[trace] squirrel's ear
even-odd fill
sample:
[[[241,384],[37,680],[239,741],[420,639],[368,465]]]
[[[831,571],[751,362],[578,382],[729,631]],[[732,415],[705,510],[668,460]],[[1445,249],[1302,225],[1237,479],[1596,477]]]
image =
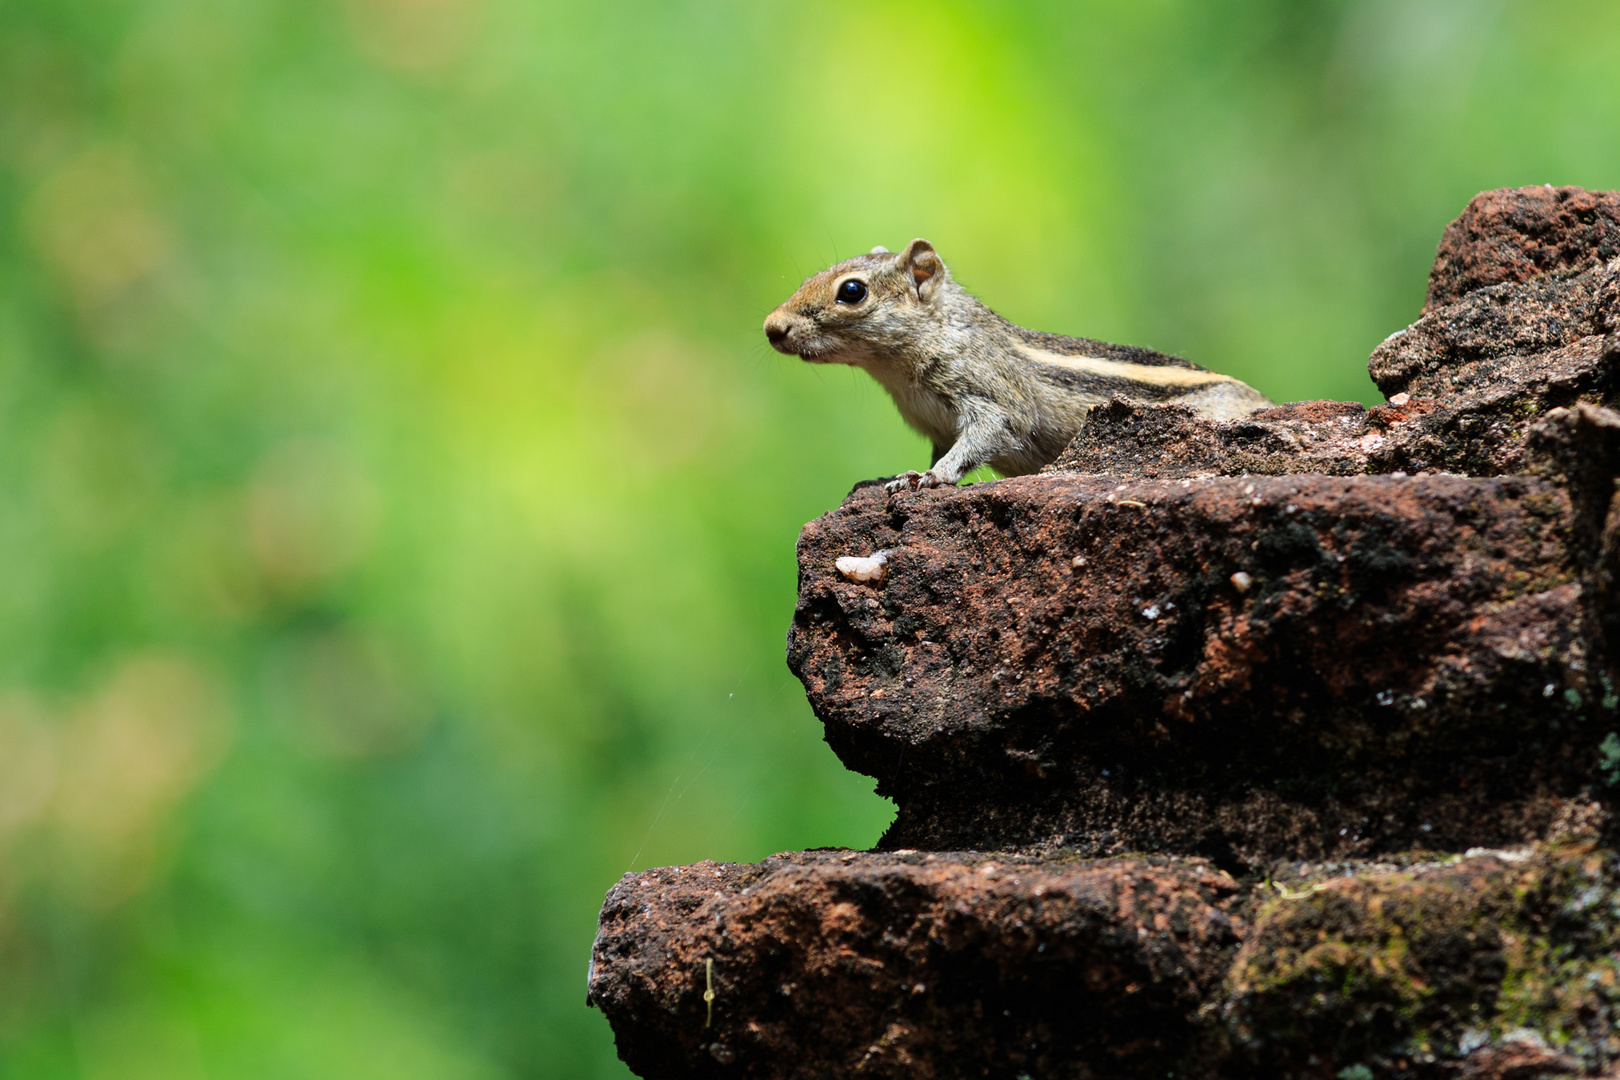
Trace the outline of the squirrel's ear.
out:
[[[918,238],[911,242],[897,260],[897,268],[909,272],[921,299],[928,300],[945,276],[944,264],[931,244],[926,239]]]

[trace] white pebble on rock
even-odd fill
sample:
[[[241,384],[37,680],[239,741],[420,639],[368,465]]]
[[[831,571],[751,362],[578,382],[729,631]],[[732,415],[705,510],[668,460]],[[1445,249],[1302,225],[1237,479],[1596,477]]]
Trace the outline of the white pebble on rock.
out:
[[[886,550],[880,550],[867,557],[851,556],[843,556],[835,560],[835,568],[848,579],[859,582],[874,582],[881,581],[885,574],[890,552]]]

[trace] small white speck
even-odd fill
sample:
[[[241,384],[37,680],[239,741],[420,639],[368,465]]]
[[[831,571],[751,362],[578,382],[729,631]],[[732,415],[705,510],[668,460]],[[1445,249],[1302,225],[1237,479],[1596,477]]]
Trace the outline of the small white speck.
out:
[[[881,581],[886,573],[886,567],[891,553],[887,550],[879,550],[867,557],[845,556],[835,559],[835,568],[849,580],[860,582],[868,582]]]
[[[1142,609],[1142,615],[1150,621],[1158,618],[1161,612],[1158,605],[1150,605]]]
[[[1251,575],[1242,571],[1234,572],[1230,577],[1231,584],[1240,593],[1244,593],[1248,591],[1253,583],[1253,579]]]
[[[1542,693],[1544,697],[1549,698],[1553,696],[1556,691],[1555,685],[1553,683],[1549,683],[1544,686]]]
[[[1483,847],[1475,847],[1465,850],[1464,858],[1469,859],[1481,857],[1494,857],[1507,862],[1513,863],[1525,861],[1531,857],[1531,852],[1525,849],[1491,849]]]

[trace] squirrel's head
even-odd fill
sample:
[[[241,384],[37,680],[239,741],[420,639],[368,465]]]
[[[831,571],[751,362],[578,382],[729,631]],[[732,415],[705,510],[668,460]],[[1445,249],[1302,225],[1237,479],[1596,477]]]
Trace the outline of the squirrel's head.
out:
[[[874,356],[893,355],[898,348],[915,341],[918,323],[936,311],[950,277],[943,262],[929,241],[918,238],[897,255],[879,246],[869,253],[837,264],[809,278],[788,300],[772,311],[763,324],[766,336],[775,350],[813,362],[859,363]]]

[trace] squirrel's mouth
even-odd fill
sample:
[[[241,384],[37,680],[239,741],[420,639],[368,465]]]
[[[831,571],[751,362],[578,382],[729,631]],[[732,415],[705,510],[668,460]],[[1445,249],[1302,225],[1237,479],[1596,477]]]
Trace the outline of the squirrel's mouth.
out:
[[[807,320],[785,321],[774,315],[767,320],[765,330],[770,345],[775,351],[813,363],[827,363],[843,351],[844,343],[837,337],[826,333]]]
[[[785,339],[771,342],[773,348],[786,355],[795,356],[807,362],[818,363],[826,362],[823,358],[836,349],[814,342],[794,341]]]
[[[764,324],[764,331],[771,347],[782,354],[796,356],[807,362],[820,363],[828,362],[828,358],[840,352],[843,344],[836,335],[829,335],[814,320],[780,307],[767,317]]]

